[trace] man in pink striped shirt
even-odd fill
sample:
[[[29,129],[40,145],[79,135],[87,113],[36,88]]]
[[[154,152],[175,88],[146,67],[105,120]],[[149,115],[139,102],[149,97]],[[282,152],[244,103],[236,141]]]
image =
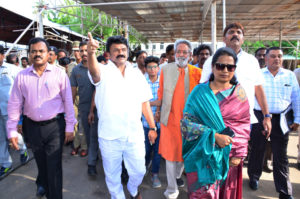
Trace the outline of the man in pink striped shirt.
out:
[[[15,79],[8,105],[7,136],[11,143],[14,149],[18,149],[17,128],[17,124],[22,111],[24,116],[23,125],[23,135],[27,143],[31,146],[38,168],[38,174],[36,182],[37,186],[37,196],[41,197],[45,194],[48,199],[62,199],[62,149],[63,143],[73,140],[73,132],[76,121],[74,113],[70,83],[66,73],[53,65],[48,64],[49,50],[49,45],[47,41],[41,38],[34,38],[29,41],[29,48],[30,58],[33,64],[32,66],[20,72]]]

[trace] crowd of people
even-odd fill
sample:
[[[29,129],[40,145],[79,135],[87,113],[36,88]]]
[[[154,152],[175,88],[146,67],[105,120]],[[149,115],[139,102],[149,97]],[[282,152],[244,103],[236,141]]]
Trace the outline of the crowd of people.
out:
[[[159,172],[162,158],[165,160],[167,185],[164,195],[167,199],[178,199],[180,188],[186,185],[181,175],[185,174],[189,198],[239,199],[243,198],[243,186],[242,169],[247,159],[249,186],[253,191],[259,189],[259,180],[263,170],[273,172],[275,187],[280,199],[293,199],[292,186],[290,181],[287,148],[290,131],[299,131],[300,117],[300,67],[293,72],[283,68],[283,51],[278,47],[261,48],[257,49],[254,56],[242,50],[245,30],[240,23],[233,23],[226,26],[223,33],[224,46],[213,53],[209,45],[202,44],[193,50],[189,40],[179,39],[173,44],[168,45],[165,52],[159,57],[149,56],[145,50],[137,52],[135,65],[129,59],[129,43],[123,36],[111,36],[106,43],[106,52],[102,55],[96,56],[99,45],[89,32],[87,41],[74,41],[71,55],[65,50],[52,46],[43,38],[32,38],[29,42],[29,58],[22,56],[20,67],[17,54],[9,54],[4,62],[4,48],[0,45],[0,99],[0,177],[6,176],[12,167],[12,160],[8,149],[9,145],[20,152],[20,162],[25,165],[29,159],[27,146],[32,150],[38,170],[36,180],[37,196],[52,199],[62,199],[62,155],[63,145],[72,142],[71,155],[87,156],[87,175],[92,176],[98,175],[96,166],[101,153],[101,164],[104,169],[106,184],[112,199],[125,199],[122,182],[127,184],[127,188],[131,198],[141,199],[143,194],[139,188],[147,171],[151,173],[152,188],[162,187]],[[298,149],[298,160],[297,166],[300,171],[300,150]]]

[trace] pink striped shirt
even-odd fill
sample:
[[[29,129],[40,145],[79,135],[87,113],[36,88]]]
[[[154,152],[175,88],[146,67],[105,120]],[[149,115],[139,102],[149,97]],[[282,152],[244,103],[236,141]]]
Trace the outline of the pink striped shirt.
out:
[[[8,102],[8,109],[7,134],[8,138],[17,137],[17,126],[23,107],[23,114],[35,121],[45,121],[53,118],[60,113],[65,113],[66,127],[66,132],[73,132],[76,122],[73,106],[71,89],[69,80],[66,73],[56,66],[48,64],[45,70],[41,76],[38,75],[32,66],[18,73],[17,77],[15,79],[10,98]]]

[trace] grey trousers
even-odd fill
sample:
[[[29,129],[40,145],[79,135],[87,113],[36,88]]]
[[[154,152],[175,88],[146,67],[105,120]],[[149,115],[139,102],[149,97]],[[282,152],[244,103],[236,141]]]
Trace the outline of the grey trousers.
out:
[[[181,177],[184,167],[184,166],[183,162],[174,162],[166,160],[166,170],[168,185],[166,190],[164,193],[165,196],[170,199],[175,199],[178,197],[179,193],[176,179],[178,179]]]
[[[8,117],[7,115],[0,115],[0,168],[1,166],[6,168],[11,167],[12,163],[12,159],[10,155],[8,150],[9,144],[9,142],[7,138],[6,124]],[[18,135],[18,144],[20,148],[20,154],[24,154],[27,149],[25,144],[24,143],[23,138],[19,133]]]
[[[82,124],[86,138],[86,142],[88,147],[88,165],[92,166],[96,166],[98,151],[99,148],[98,147],[98,123],[97,111],[94,111],[94,115],[95,117],[94,122],[91,126],[88,122],[88,118],[89,112],[87,111],[80,111],[80,115]]]

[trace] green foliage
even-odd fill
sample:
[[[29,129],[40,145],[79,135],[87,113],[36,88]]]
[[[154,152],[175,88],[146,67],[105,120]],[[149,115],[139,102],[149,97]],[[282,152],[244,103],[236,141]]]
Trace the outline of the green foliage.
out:
[[[125,33],[122,26],[117,19],[110,16],[96,9],[90,7],[86,7],[82,6],[83,7],[75,7],[63,8],[59,11],[53,10],[47,10],[47,16],[50,21],[60,24],[68,26],[72,30],[83,35],[87,35],[88,32],[92,32],[93,36],[100,41],[105,42],[110,36],[117,35],[121,35]],[[139,33],[135,29],[131,27],[130,29],[129,40],[130,43],[147,43],[148,41]],[[76,3],[71,0],[64,0],[65,5],[73,5]]]
[[[275,40],[273,41],[254,41],[256,42],[250,41],[245,41],[241,48],[245,49],[248,53],[253,54],[254,54],[256,50],[257,49],[261,47],[267,47],[265,48],[271,47],[275,47],[273,46],[279,47],[279,41],[275,41]],[[284,54],[289,55],[297,56],[296,55],[296,50],[293,48],[291,47],[295,46],[296,48],[297,44],[297,41],[290,41],[290,43],[286,41],[282,41],[282,47]],[[300,50],[298,53],[298,57],[300,57]],[[293,45],[293,46],[290,44],[291,42]]]

